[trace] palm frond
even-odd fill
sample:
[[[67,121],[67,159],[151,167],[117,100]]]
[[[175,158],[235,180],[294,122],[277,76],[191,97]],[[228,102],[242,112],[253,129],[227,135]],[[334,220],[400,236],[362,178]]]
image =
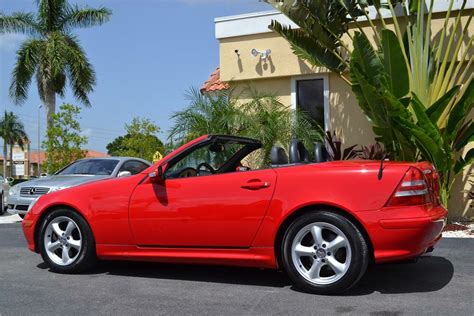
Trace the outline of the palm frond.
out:
[[[38,34],[40,31],[35,19],[35,16],[31,13],[25,13],[19,12],[11,14],[13,15],[7,16],[0,12],[0,33],[20,33],[34,35]]]
[[[43,33],[47,33],[57,31],[62,31],[61,22],[64,17],[67,6],[67,0],[37,0],[38,10],[38,15],[37,13],[38,20],[38,24]]]
[[[77,27],[84,28],[101,25],[109,20],[113,12],[110,9],[103,7],[96,9],[90,8],[88,7],[82,8],[76,5],[67,7],[65,15],[61,23],[64,29],[66,30]]]
[[[69,81],[75,97],[87,106],[90,106],[90,102],[88,97],[88,93],[92,92],[96,81],[95,71],[87,58],[87,56],[75,37],[68,35],[65,38],[67,44],[65,48],[65,54],[66,72],[68,75]]]
[[[44,51],[44,42],[39,40],[29,40],[22,44],[17,53],[17,58],[15,66],[12,73],[12,81],[10,87],[10,94],[16,103],[21,103],[26,100],[28,89],[39,62]]]

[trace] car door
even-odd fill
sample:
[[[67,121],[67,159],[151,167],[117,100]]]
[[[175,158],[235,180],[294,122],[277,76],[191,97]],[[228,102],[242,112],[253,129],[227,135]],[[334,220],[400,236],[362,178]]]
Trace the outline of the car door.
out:
[[[131,229],[137,245],[144,246],[167,247],[204,247],[243,248],[251,246],[252,241],[265,215],[275,189],[277,177],[275,171],[270,169],[241,172],[236,171],[220,174],[213,174],[203,173],[199,176],[168,178],[157,183],[146,179],[142,184],[138,185],[131,197],[129,212]],[[175,165],[186,171],[193,160],[191,155]],[[204,157],[203,153],[197,153],[195,157]],[[224,161],[221,157],[213,161]],[[173,172],[170,167],[169,175]]]
[[[249,247],[262,221],[271,200],[276,185],[276,174],[274,170],[269,169],[260,171],[236,172],[227,174],[166,180],[162,183],[144,182],[135,189],[130,201],[130,221],[132,230],[136,243],[143,246],[182,247]]]

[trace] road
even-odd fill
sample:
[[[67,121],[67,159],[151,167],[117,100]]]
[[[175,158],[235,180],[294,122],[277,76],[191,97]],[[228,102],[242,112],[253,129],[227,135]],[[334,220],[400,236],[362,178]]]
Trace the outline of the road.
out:
[[[443,239],[432,256],[423,258],[416,264],[389,264],[370,267],[358,286],[342,296],[320,296],[303,293],[293,288],[283,273],[269,270],[221,267],[176,265],[147,263],[104,262],[92,271],[81,275],[62,275],[49,272],[39,256],[27,250],[19,224],[0,224],[0,315],[101,314],[172,314],[176,315],[191,314],[309,314],[330,315],[337,314],[360,315],[376,315],[380,316],[425,314],[438,315],[474,315],[474,239]]]

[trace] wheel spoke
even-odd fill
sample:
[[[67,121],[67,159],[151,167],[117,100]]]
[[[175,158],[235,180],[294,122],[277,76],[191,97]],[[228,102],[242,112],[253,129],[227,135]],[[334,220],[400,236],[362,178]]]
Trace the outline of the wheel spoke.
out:
[[[52,228],[54,232],[57,236],[63,236],[61,235],[65,232],[59,227],[59,223],[53,223],[52,226]]]
[[[327,257],[327,263],[332,270],[333,270],[336,275],[341,273],[344,272],[345,266],[345,264],[338,261],[333,257]]]
[[[68,263],[68,262],[70,259],[69,253],[69,249],[65,246],[63,246],[62,253],[62,260],[64,264]]]
[[[302,257],[307,256],[313,256],[314,252],[312,247],[308,247],[301,245],[301,243],[295,247],[295,252],[296,252],[298,256]]]
[[[61,245],[59,241],[55,241],[57,242],[49,242],[47,245],[47,249],[52,252],[56,251],[57,249],[61,248]]]
[[[315,244],[320,245],[324,242],[322,235],[322,229],[320,226],[314,225],[311,228],[311,233],[314,240]]]
[[[78,250],[80,249],[81,245],[82,244],[80,240],[74,240],[72,239],[68,241],[70,246]]]
[[[65,232],[65,236],[67,237],[71,236],[71,234],[75,227],[75,224],[71,221],[69,221],[66,228]]]
[[[308,272],[308,276],[312,279],[318,279],[320,276],[321,269],[324,264],[320,261],[316,260],[314,260],[312,265],[309,271]]]
[[[329,250],[333,252],[333,253],[337,251],[338,249],[342,248],[347,247],[347,243],[346,239],[341,236],[338,235],[336,238],[327,244],[327,250]]]

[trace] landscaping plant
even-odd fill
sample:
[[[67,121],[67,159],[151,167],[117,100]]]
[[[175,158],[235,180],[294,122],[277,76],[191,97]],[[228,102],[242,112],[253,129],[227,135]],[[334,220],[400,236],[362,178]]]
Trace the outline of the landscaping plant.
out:
[[[474,57],[472,53],[473,37],[464,42],[459,39],[467,37],[472,14],[461,24],[467,0],[463,1],[461,9],[453,14],[452,10],[454,1],[450,0],[441,31],[437,34],[432,34],[433,1],[427,2],[430,7],[426,10],[424,1],[391,0],[387,1],[353,0],[265,0],[292,20],[301,28],[292,28],[273,21],[270,28],[288,40],[296,55],[314,66],[323,66],[336,73],[351,86],[359,102],[359,106],[371,122],[377,141],[382,143],[392,159],[412,161],[427,160],[433,163],[440,175],[441,200],[446,206],[455,177],[474,160],[474,149],[465,150],[474,139],[474,123],[469,117],[474,101],[474,88],[473,75],[470,71]],[[388,11],[391,15],[391,21],[379,18]],[[377,12],[375,19],[370,16],[369,7]],[[366,20],[369,27],[365,29],[362,20]],[[403,12],[401,16],[396,14],[396,9]]]
[[[201,94],[197,89],[192,89],[188,95],[191,104],[185,109],[175,113],[172,117],[175,123],[170,132],[170,140],[176,146],[202,135],[211,134],[223,134],[244,136],[260,140],[263,144],[260,156],[256,158],[256,164],[260,166],[269,164],[271,147],[278,143],[287,148],[292,137],[297,136],[309,148],[314,147],[315,142],[322,140],[322,133],[319,128],[314,128],[315,124],[305,113],[294,111],[280,102],[277,97],[265,94],[260,94],[251,89],[244,91],[249,93],[248,101],[240,101],[234,90],[219,91],[213,94]]]
[[[111,143],[106,146],[109,155],[114,156],[137,157],[153,162],[157,152],[161,155],[163,155],[165,151],[164,145],[157,135],[160,131],[160,127],[152,121],[146,118],[134,117],[130,124],[125,124],[126,135],[115,138]]]
[[[73,162],[86,156],[86,151],[82,149],[82,146],[86,144],[88,140],[86,136],[81,135],[81,130],[79,120],[80,108],[70,104],[64,104],[60,106],[60,111],[52,115],[53,119],[52,125],[47,131],[47,135],[43,145],[46,150],[46,156],[45,167],[48,173],[53,173]]]

